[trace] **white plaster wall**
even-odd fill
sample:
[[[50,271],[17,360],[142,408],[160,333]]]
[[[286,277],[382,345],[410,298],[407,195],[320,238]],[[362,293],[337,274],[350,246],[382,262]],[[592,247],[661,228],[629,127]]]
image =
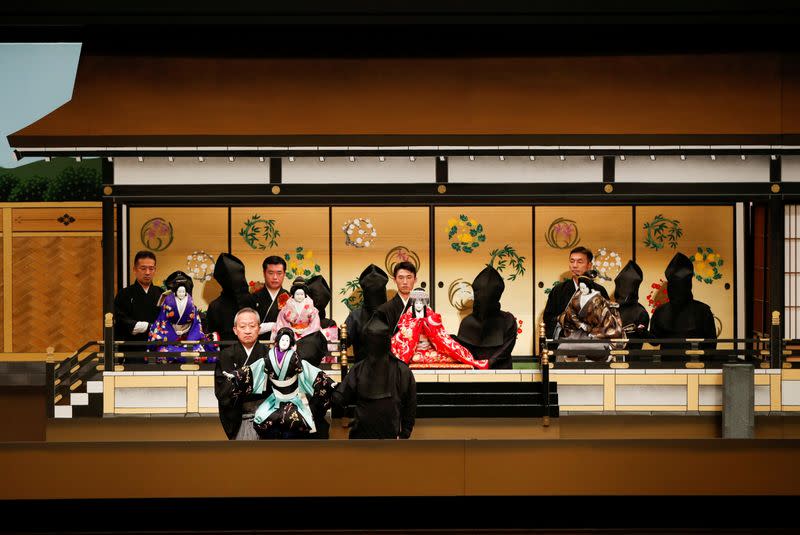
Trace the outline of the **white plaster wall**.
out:
[[[558,384],[558,394],[559,406],[578,405],[596,405],[603,406],[603,401],[604,389],[602,385],[564,385]]]
[[[564,183],[589,182],[598,183],[602,182],[602,158],[598,157],[594,162],[588,156],[569,156],[562,162],[558,156],[537,156],[533,162],[528,156],[505,157],[503,162],[496,156],[476,157],[474,161],[465,156],[463,157],[450,157],[448,164],[448,181],[452,183]]]
[[[144,387],[140,388],[119,388],[115,389],[115,408],[174,408],[185,409],[187,405],[186,392],[186,388],[176,387],[157,387],[151,388]]]
[[[193,185],[216,184],[269,184],[269,158],[261,163],[257,157],[237,158],[231,163],[227,157],[207,157],[204,162],[200,162],[197,157],[175,157],[173,162],[169,162],[168,157],[145,157],[142,163],[135,157],[114,157],[114,183],[121,185]]]
[[[318,158],[296,158],[293,163],[284,157],[282,168],[282,183],[287,184],[332,184],[383,183],[390,184],[435,183],[435,157],[417,158],[413,162],[407,157],[388,157],[382,162],[375,156],[357,158],[353,163],[346,157],[326,157],[324,162],[320,162]]]
[[[800,156],[782,156],[781,160],[782,162],[781,177],[782,181],[791,182],[800,182]]]
[[[639,405],[643,406],[682,405],[687,405],[687,388],[683,385],[616,385],[616,406],[634,406]]]
[[[769,182],[769,156],[749,156],[744,161],[738,156],[717,156],[715,161],[708,156],[687,156],[685,161],[676,156],[657,156],[654,162],[647,156],[629,156],[622,162],[617,156],[615,168],[615,182],[621,182]]]

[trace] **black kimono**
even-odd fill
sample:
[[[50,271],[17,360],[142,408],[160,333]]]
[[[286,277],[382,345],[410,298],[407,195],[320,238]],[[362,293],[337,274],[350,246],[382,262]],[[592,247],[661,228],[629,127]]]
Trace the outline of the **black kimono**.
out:
[[[517,338],[517,320],[511,313],[500,310],[500,299],[505,287],[502,277],[493,267],[488,266],[477,275],[472,284],[474,295],[473,312],[462,320],[456,340],[467,348],[477,360],[489,360],[489,369],[512,369],[512,354]]]
[[[364,356],[361,344],[361,332],[377,308],[387,302],[386,287],[388,280],[388,276],[381,268],[371,263],[360,275],[359,280],[363,298],[362,306],[351,311],[345,321],[347,329],[347,345],[353,347],[354,355],[354,363],[363,360]]]
[[[401,315],[405,312],[409,305],[410,299],[404,304],[399,294],[396,294],[393,298],[377,308],[377,312],[381,313],[390,327],[392,334],[396,332],[398,323]]]
[[[253,394],[238,396],[234,396],[234,385],[222,372],[233,373],[237,370],[266,356],[266,347],[260,343],[256,343],[249,357],[241,343],[237,343],[220,352],[215,368],[215,394],[218,400],[220,421],[229,440],[234,440],[242,424],[242,416],[246,413],[252,414],[270,393],[269,391],[262,394]]]
[[[222,288],[222,294],[210,303],[207,312],[207,333],[217,332],[221,340],[237,340],[233,330],[233,321],[237,312],[244,308],[255,308],[256,303],[249,291],[244,269],[244,264],[236,257],[227,253],[220,253],[215,265],[214,277]]]
[[[558,318],[566,308],[577,289],[573,280],[569,279],[556,285],[549,294],[543,315],[543,320],[545,324],[546,338],[553,338],[555,327],[558,322]],[[594,282],[586,284],[592,289],[599,291],[604,298],[609,299],[608,294],[604,287]]]
[[[665,271],[669,301],[656,309],[651,320],[650,331],[653,338],[692,338],[717,339],[716,327],[712,311],[707,304],[694,300],[691,290],[694,276],[693,264],[683,253],[677,253],[670,263]],[[690,344],[672,343],[664,343],[659,346],[663,349],[690,349]],[[671,356],[663,355],[661,361],[687,361],[687,356]],[[716,342],[706,342],[699,345],[700,349],[716,349]]]
[[[266,286],[252,295],[255,301],[255,307],[259,314],[261,323],[270,322],[276,322],[278,317],[279,309],[278,303],[274,302]],[[288,294],[289,292],[281,287],[276,294],[276,302],[282,294]],[[262,340],[269,340],[272,332],[268,330],[265,334],[258,336]]]
[[[159,313],[158,301],[163,292],[162,288],[151,285],[147,293],[137,281],[133,284],[119,291],[114,301],[115,324],[114,329],[115,338],[119,340],[147,341],[149,329],[142,333],[133,335],[132,331],[137,322],[142,321],[152,325]]]
[[[342,406],[355,405],[354,417],[350,427],[349,439],[405,439],[410,438],[415,422],[416,402],[416,383],[412,372],[405,363],[394,357],[390,350],[390,327],[379,314],[374,314],[362,332],[362,346],[367,356],[360,362],[354,365],[343,381],[338,385],[333,395],[333,403]]]

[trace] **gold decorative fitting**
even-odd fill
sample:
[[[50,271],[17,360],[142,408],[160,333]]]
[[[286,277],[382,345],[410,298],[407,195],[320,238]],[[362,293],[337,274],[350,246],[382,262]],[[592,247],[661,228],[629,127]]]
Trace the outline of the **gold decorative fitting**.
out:
[[[629,351],[627,350],[611,350],[610,353],[612,355],[629,355]]]
[[[276,185],[271,188],[271,192],[276,195],[280,193],[281,191],[281,187]]]
[[[546,415],[544,416],[543,417],[543,426],[545,427],[549,427],[550,425],[550,417]]]
[[[771,365],[767,362],[761,362],[760,364],[760,368],[764,369],[768,369],[770,366]]]
[[[615,362],[610,364],[610,368],[615,369],[628,369],[629,367],[629,363],[625,362]]]
[[[779,311],[776,310],[772,312],[772,325],[777,326],[781,325],[780,324],[780,316],[781,316]]]
[[[701,369],[705,368],[705,364],[701,362],[687,362],[685,365],[686,368],[691,369]]]
[[[446,193],[447,189],[448,188],[444,185],[440,185],[437,187],[437,191],[439,194],[443,194]]]
[[[118,372],[120,371],[124,371],[124,365],[114,365],[114,371]]]
[[[182,364],[179,368],[183,371],[196,371],[200,369],[200,366],[197,364]]]
[[[96,366],[96,370],[102,372],[105,370],[105,366],[101,364],[100,364]]]
[[[686,350],[684,355],[691,356],[704,355],[704,350]]]
[[[54,404],[56,404],[62,399],[62,395],[60,394],[54,398]]]
[[[76,371],[80,369],[80,365],[75,365],[75,366],[71,368],[69,373],[71,374],[76,372]]]
[[[774,193],[779,193],[781,190],[781,188],[779,184],[772,184],[770,188],[771,192]]]
[[[78,380],[69,387],[70,391],[74,391],[82,384],[83,384],[82,380]]]
[[[605,184],[603,189],[605,193],[612,193],[614,190],[614,188],[612,184]]]
[[[792,364],[788,362],[784,362],[782,366],[785,369],[790,369],[792,368]]]
[[[185,357],[198,357],[200,356],[199,352],[191,351],[182,351],[184,352],[180,352],[180,356]]]
[[[103,189],[103,194],[106,195],[111,195],[113,191],[113,188],[110,186],[105,186]]]
[[[114,325],[114,320],[113,313],[109,312],[106,312],[104,316],[104,327],[108,328],[112,328]]]

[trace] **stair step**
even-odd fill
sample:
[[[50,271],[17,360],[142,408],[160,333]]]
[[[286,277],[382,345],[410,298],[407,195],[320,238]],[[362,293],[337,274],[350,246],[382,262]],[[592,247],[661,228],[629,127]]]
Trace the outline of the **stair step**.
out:
[[[477,418],[513,418],[524,417],[537,418],[545,415],[544,407],[540,405],[480,405],[476,406],[462,405],[417,405],[417,418],[462,418],[466,417]],[[550,417],[558,417],[558,406],[550,406]]]

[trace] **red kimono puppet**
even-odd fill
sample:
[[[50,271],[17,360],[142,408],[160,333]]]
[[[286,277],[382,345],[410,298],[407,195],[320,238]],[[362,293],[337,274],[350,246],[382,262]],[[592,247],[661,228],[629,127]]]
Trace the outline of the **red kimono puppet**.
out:
[[[393,354],[412,368],[455,368],[488,369],[488,360],[475,360],[469,350],[452,339],[443,327],[441,316],[428,307],[429,299],[424,290],[418,288],[411,292],[409,299],[411,306],[401,316],[397,325],[397,330],[391,341],[391,349]]]

